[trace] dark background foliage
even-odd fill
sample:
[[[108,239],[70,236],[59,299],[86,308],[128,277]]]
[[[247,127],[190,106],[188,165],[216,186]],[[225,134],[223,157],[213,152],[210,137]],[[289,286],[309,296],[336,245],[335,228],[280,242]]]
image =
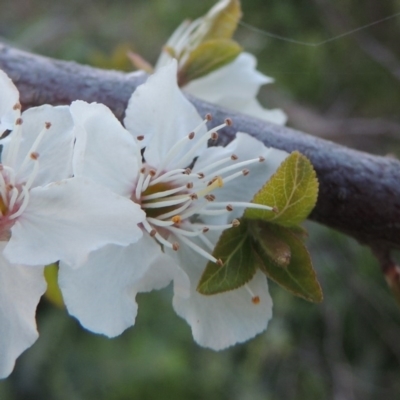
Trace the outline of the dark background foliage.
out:
[[[238,399],[243,400],[274,399],[332,399],[339,400],[400,398],[400,313],[369,250],[342,235],[315,224],[307,223],[310,233],[308,244],[326,298],[321,305],[309,304],[288,294],[271,282],[271,290],[274,301],[274,316],[267,331],[248,343],[218,353],[198,347],[192,340],[189,327],[172,310],[169,290],[139,296],[139,315],[135,326],[113,341],[87,332],[63,310],[45,301],[40,304],[38,314],[40,337],[37,343],[20,357],[12,375],[0,384],[0,400],[105,399],[109,400],[174,398],[191,399]],[[327,41],[345,32],[400,12],[400,0],[286,0],[245,0],[243,6],[245,22],[266,32],[243,26],[239,27],[236,38],[248,50],[258,57],[260,70],[276,79],[276,84],[263,89],[259,95],[264,104],[281,107],[288,113],[290,125],[316,135],[376,154],[395,156],[399,154],[400,124],[400,57],[399,38],[400,16],[332,41]],[[49,56],[109,68],[131,69],[125,53],[128,47],[154,63],[163,44],[183,18],[196,18],[208,10],[214,1],[190,2],[182,0],[71,0],[67,2],[43,0],[15,0],[0,6],[0,39],[15,46]],[[323,44],[311,46],[273,38],[267,32],[306,43]]]

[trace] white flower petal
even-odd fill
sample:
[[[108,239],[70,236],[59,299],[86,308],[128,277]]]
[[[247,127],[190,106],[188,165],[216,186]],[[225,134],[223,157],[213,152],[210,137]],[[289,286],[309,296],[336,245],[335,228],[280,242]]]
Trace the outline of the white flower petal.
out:
[[[19,93],[17,89],[11,80],[6,73],[0,70],[0,136],[6,130],[12,130],[15,122],[20,115],[20,109],[14,109],[14,107],[19,101]]]
[[[175,294],[173,301],[173,306],[178,315],[185,319],[191,327],[193,336],[196,342],[202,346],[217,350],[221,350],[232,345],[246,341],[265,330],[272,315],[272,300],[268,291],[267,279],[263,273],[257,272],[252,280],[247,284],[255,296],[259,296],[260,304],[253,304],[250,292],[244,287],[224,293],[208,296],[200,294],[196,290],[200,277],[205,267],[206,263],[203,258],[186,247],[178,250],[178,256],[188,275],[191,283],[191,293],[188,299]]]
[[[43,274],[43,267],[30,267],[18,265],[12,265],[3,257],[2,252],[6,242],[0,242],[0,379],[7,377],[11,372],[14,366],[15,360],[21,353],[32,345],[38,337],[35,320],[36,308],[40,298],[46,289],[46,283]]]
[[[76,140],[74,154],[74,176],[80,176],[92,179],[95,182],[107,187],[116,193],[128,197],[132,194],[141,160],[140,150],[131,134],[125,130],[107,106],[95,103],[89,104],[83,101],[76,101],[71,104],[71,112],[76,126],[75,130]]]
[[[31,190],[28,206],[12,228],[12,235],[4,253],[11,262],[30,265],[43,264],[48,264],[61,259],[74,267],[84,262],[89,252],[111,243],[125,245],[136,242],[142,235],[142,230],[136,225],[143,220],[145,215],[138,205],[128,199],[113,193],[107,189],[88,180],[77,178],[73,178],[43,187],[38,187]]]
[[[174,59],[169,64],[161,68],[153,75],[148,78],[147,82],[136,89],[129,101],[124,122],[126,127],[135,137],[144,135],[144,140],[140,141],[141,146],[146,147],[145,154],[146,162],[156,168],[174,144],[194,129],[202,120],[194,107],[184,96],[178,87],[176,81],[177,65]],[[178,153],[169,165],[173,167],[181,167],[179,160],[207,130],[203,126],[194,139],[188,142]],[[194,156],[200,154],[202,150],[206,148],[206,142],[203,146]]]
[[[287,121],[287,115],[280,109],[266,109],[261,106],[257,99],[254,98],[244,104],[240,101],[235,107],[229,107],[231,108],[240,111],[241,113],[261,119],[265,121],[271,122],[278,125],[284,125]],[[232,102],[235,100],[232,98]]]
[[[174,293],[184,298],[188,298],[190,295],[190,283],[189,278],[185,272],[179,266],[174,259],[162,253],[152,264],[140,281],[136,282],[135,289],[139,292],[149,292],[153,290],[159,290],[169,285],[172,280],[174,283]]]
[[[76,317],[84,327],[94,332],[104,334],[110,337],[118,336],[126,329],[134,324],[137,308],[135,300],[136,291],[132,290],[134,285],[148,269],[153,261],[161,254],[161,249],[147,234],[136,243],[125,247],[114,245],[108,245],[90,254],[86,262],[79,269],[74,269],[63,263],[60,263],[59,282],[63,295],[64,300],[70,314]]]
[[[33,151],[39,153],[39,171],[32,186],[43,185],[59,180],[69,178],[72,174],[72,165],[73,137],[72,133],[73,123],[68,106],[53,107],[49,105],[42,106],[29,109],[22,114],[22,137],[14,166],[18,174],[18,180],[21,182],[26,181],[32,170],[32,160],[29,160],[22,169],[18,169],[24,161]],[[4,152],[2,156],[3,162],[7,164],[7,158],[8,152],[12,138],[4,145]],[[32,148],[32,146],[39,135],[43,130],[46,132],[36,148]],[[52,123],[49,129],[44,128],[47,122]]]
[[[257,93],[262,85],[273,82],[274,80],[256,70],[256,59],[253,55],[243,52],[234,61],[198,79],[192,81],[184,87],[184,91],[206,101],[237,111],[278,124],[282,124],[286,122],[286,116],[281,110],[265,110],[265,114],[261,112],[262,108],[256,99]]]

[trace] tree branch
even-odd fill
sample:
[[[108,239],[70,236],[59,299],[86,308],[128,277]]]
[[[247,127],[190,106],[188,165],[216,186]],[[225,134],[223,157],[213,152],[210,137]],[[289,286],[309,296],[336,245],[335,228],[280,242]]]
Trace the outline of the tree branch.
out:
[[[221,142],[225,144],[232,140],[237,130],[246,132],[263,141],[266,145],[289,151],[298,150],[309,157],[315,168],[320,182],[320,191],[317,205],[310,218],[323,224],[341,231],[368,245],[372,248],[387,252],[394,248],[400,248],[400,162],[394,159],[376,156],[349,149],[286,127],[279,126],[223,109],[188,96],[201,114],[212,113],[214,125],[220,124],[227,115],[233,119],[234,125],[221,131]],[[111,108],[118,118],[122,118],[128,100],[131,94],[147,77],[143,74],[128,74],[120,72],[103,70],[80,65],[73,62],[57,61],[25,52],[0,44],[0,66],[14,81],[21,93],[21,102],[24,108],[48,103],[54,105],[67,104],[76,99],[101,102]]]

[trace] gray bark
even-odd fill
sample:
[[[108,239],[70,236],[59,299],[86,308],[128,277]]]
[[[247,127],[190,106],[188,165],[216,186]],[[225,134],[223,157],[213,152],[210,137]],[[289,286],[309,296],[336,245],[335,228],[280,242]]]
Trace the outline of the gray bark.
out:
[[[395,159],[377,156],[353,150],[303,133],[287,127],[282,127],[247,116],[232,112],[188,96],[202,116],[210,112],[213,116],[212,124],[218,125],[228,116],[233,119],[234,124],[220,132],[221,142],[225,144],[232,140],[237,131],[247,132],[262,141],[267,145],[288,151],[298,150],[307,156],[314,165],[320,184],[318,203],[309,218],[343,232],[368,245],[378,254],[387,254],[391,249],[400,248],[400,162]],[[54,60],[25,52],[0,44],[0,68],[4,70],[15,83],[20,92],[22,106],[26,108],[47,103],[55,105],[68,104],[73,100],[80,99],[90,102],[100,102],[105,104],[121,119],[131,93],[146,79],[146,75],[103,70],[82,65],[72,62]]]

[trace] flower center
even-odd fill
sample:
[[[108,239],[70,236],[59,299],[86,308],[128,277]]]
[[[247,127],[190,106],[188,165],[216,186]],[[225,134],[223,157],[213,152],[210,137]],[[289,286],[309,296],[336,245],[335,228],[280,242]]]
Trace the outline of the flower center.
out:
[[[227,183],[240,177],[249,175],[249,171],[246,167],[264,161],[263,157],[240,161],[236,155],[232,154],[207,165],[201,172],[195,172],[188,168],[168,168],[170,162],[195,135],[197,128],[174,145],[156,170],[144,163],[140,173],[137,185],[132,199],[140,204],[146,215],[146,219],[143,223],[144,229],[163,246],[178,251],[181,244],[185,244],[208,260],[222,266],[223,262],[212,255],[214,246],[207,237],[207,232],[212,230],[221,231],[230,228],[239,226],[239,222],[236,218],[227,223],[205,224],[204,218],[229,214],[235,208],[258,208],[272,211],[272,207],[252,203],[231,201],[232,202],[218,202],[218,188],[222,187]],[[194,165],[193,169],[196,169],[195,153],[201,143],[219,138],[216,131],[232,123],[229,118],[225,123],[205,133],[183,157],[186,165]],[[199,238],[202,245],[195,243],[193,238]],[[211,120],[208,115],[203,123]]]

